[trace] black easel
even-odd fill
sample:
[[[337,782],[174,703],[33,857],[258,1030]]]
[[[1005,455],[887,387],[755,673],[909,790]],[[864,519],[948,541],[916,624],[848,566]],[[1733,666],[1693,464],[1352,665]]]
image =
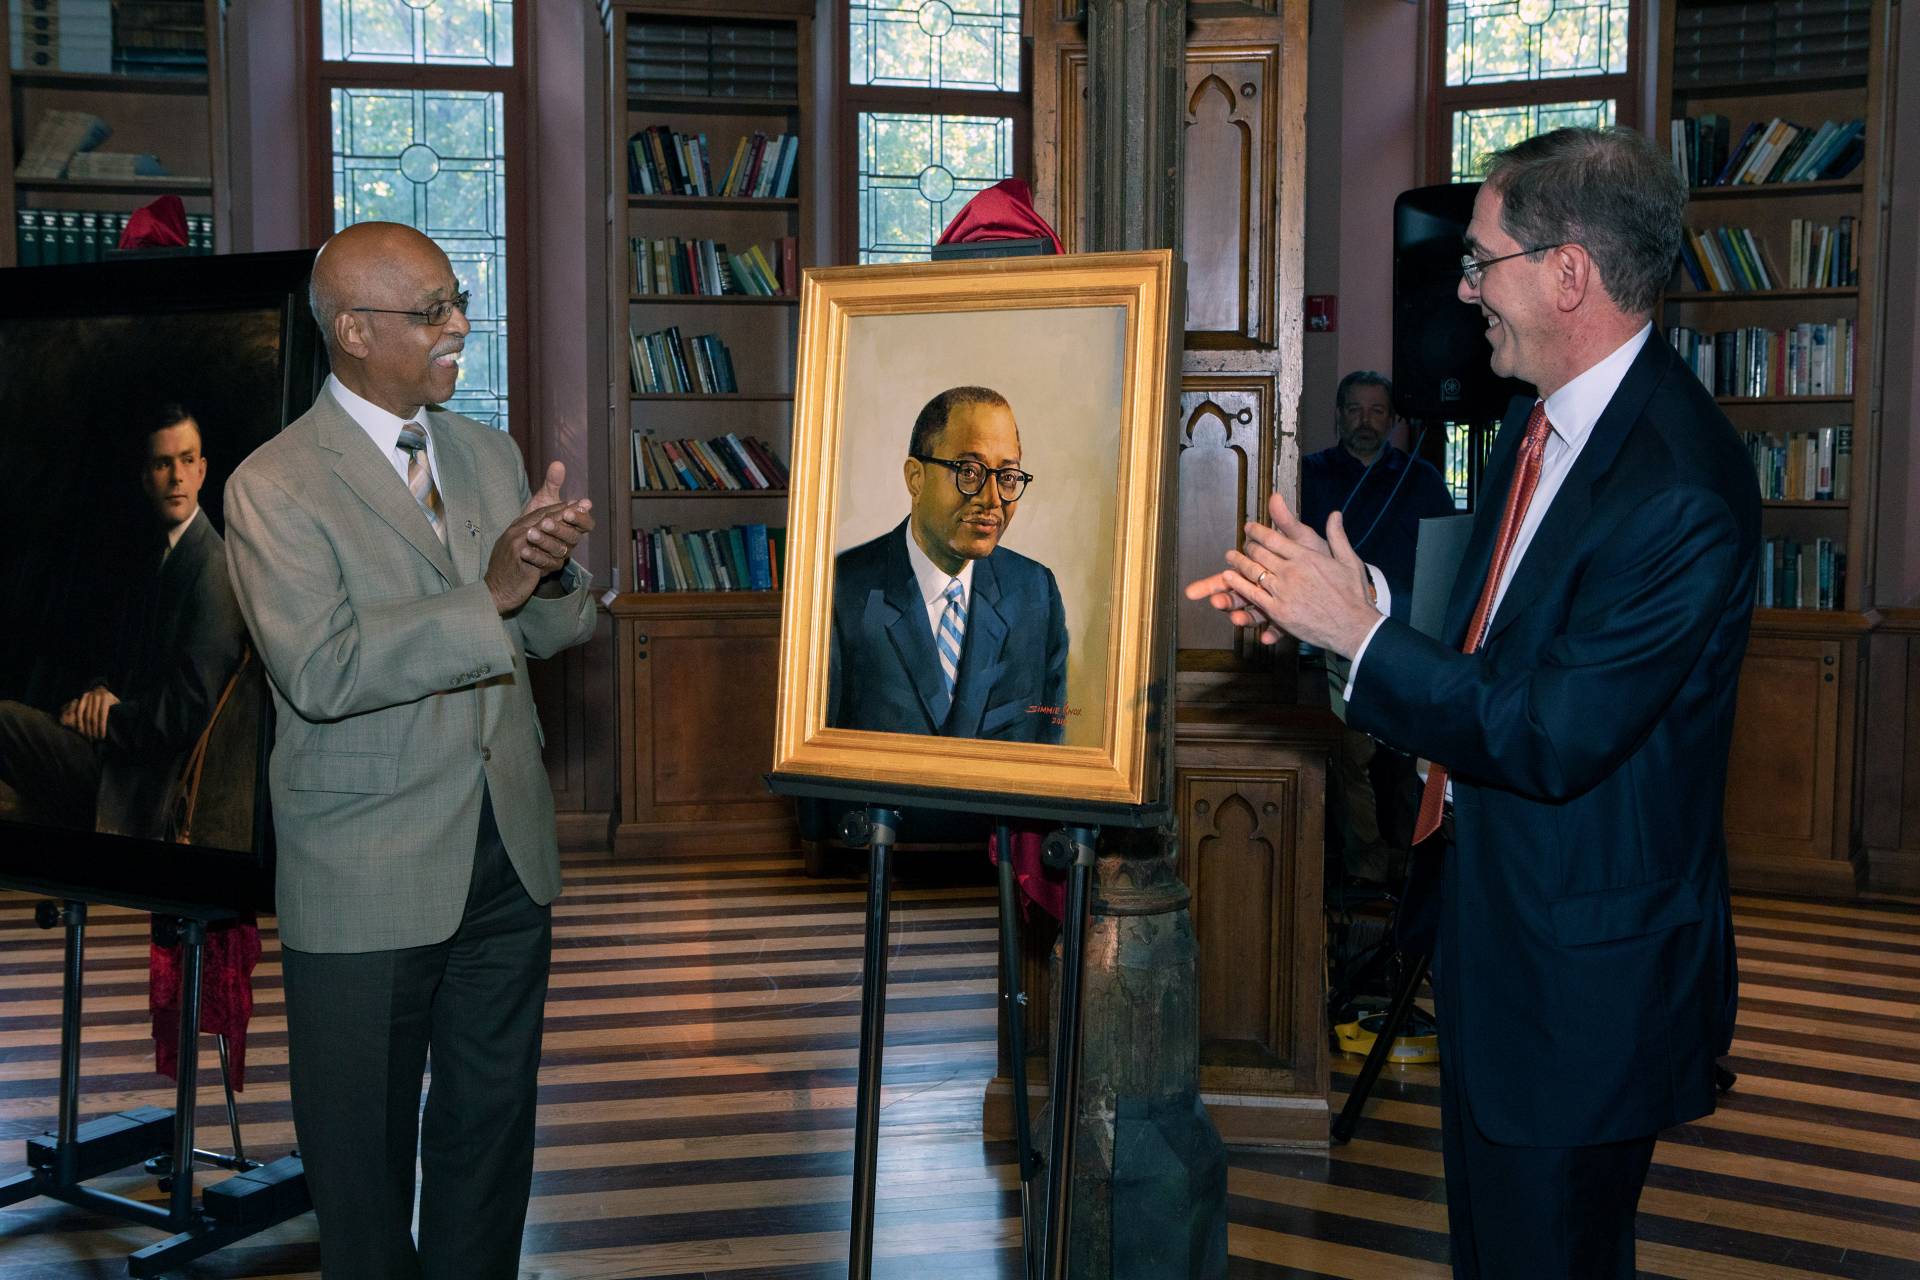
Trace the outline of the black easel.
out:
[[[1341,1111],[1334,1121],[1330,1131],[1333,1144],[1344,1144],[1351,1139],[1372,1088],[1392,1051],[1394,1043],[1414,1006],[1418,990],[1427,973],[1431,958],[1429,952],[1407,957],[1406,974],[1396,994],[1385,1022],[1376,1032],[1375,1040]]]
[[[246,1159],[238,1144],[232,1157],[200,1152],[194,1146],[200,1001],[207,926],[232,922],[234,912],[212,910],[192,916],[169,917],[164,927],[176,931],[183,946],[183,984],[175,1109],[141,1108],[81,1124],[78,1120],[86,902],[40,902],[35,919],[41,928],[66,927],[58,1129],[55,1133],[27,1140],[28,1172],[0,1182],[0,1208],[39,1195],[171,1233],[170,1238],[129,1255],[128,1270],[134,1277],[157,1277],[215,1250],[305,1212],[311,1207],[299,1156],[292,1155],[264,1166]],[[143,1163],[153,1172],[164,1172],[162,1186],[170,1195],[167,1209],[87,1187],[85,1180]],[[233,1176],[208,1188],[196,1206],[193,1174],[196,1157],[235,1171]],[[235,1115],[229,1087],[228,1111],[231,1124]]]

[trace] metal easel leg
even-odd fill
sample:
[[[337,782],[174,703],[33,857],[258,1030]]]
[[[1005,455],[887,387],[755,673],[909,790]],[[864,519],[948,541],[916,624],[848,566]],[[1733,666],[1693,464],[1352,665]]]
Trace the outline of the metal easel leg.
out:
[[[1011,1063],[1012,1099],[1021,1200],[1022,1248],[1022,1275],[1032,1280],[1036,1259],[1036,1226],[1033,1216],[1032,1183],[1043,1164],[1034,1150],[1028,1089],[1024,1017],[1028,998],[1021,986],[1021,945],[1015,869],[1012,861],[1009,825],[1002,823],[997,826],[1000,960],[1005,983],[1002,1004]]]
[[[890,857],[900,819],[896,810],[875,806],[849,817],[849,843],[869,845],[869,879],[861,1003],[860,1043],[856,1103],[849,1280],[867,1280],[871,1277],[875,1207],[877,1142],[883,1062],[888,934]]]
[[[1049,1188],[1043,1274],[1046,1280],[1066,1280],[1069,1257],[1073,1155],[1077,1132],[1082,1040],[1081,990],[1085,964],[1085,940],[1097,830],[1070,826],[1050,836],[1050,842],[1064,842],[1071,850],[1065,917],[1063,923],[1059,1021],[1051,1087],[1052,1129],[1048,1161]]]
[[[200,920],[182,920],[180,933],[182,946],[183,975],[180,1016],[170,1218],[176,1231],[187,1231],[195,1225],[194,1184],[194,1145],[200,1009],[206,927]]]
[[[1371,1090],[1392,1051],[1394,1042],[1414,1005],[1418,991],[1430,964],[1431,955],[1421,954],[1409,959],[1406,976],[1391,1008],[1387,1020],[1382,1026],[1341,1111],[1334,1121],[1331,1130],[1331,1140],[1336,1146],[1350,1140],[1356,1128]]]

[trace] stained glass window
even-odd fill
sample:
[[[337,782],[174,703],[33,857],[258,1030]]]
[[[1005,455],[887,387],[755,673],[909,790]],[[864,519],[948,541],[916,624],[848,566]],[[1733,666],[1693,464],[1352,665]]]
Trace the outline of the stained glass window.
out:
[[[849,83],[863,85],[1015,92],[1020,91],[1020,0],[849,0]]]
[[[1446,85],[1457,86],[1496,82],[1624,73],[1627,69],[1630,32],[1631,0],[1448,0],[1446,30]]]
[[[472,294],[467,316],[471,326],[451,408],[504,430],[507,426],[506,178],[501,93],[436,90],[336,88],[332,90],[332,167],[335,230],[362,221],[384,220],[408,224],[429,235],[446,253],[462,287]]]
[[[321,0],[322,57],[331,61],[394,62],[427,65],[470,65],[507,67],[513,65],[513,0]]]
[[[1003,117],[862,111],[858,118],[858,261],[862,263],[926,260],[943,228],[974,194],[1013,174],[1012,118]]]
[[[1489,160],[1497,152],[1533,136],[1562,127],[1607,127],[1615,124],[1616,102],[1608,99],[1545,104],[1521,104],[1459,109],[1452,116],[1451,182],[1473,181],[1483,176]]]

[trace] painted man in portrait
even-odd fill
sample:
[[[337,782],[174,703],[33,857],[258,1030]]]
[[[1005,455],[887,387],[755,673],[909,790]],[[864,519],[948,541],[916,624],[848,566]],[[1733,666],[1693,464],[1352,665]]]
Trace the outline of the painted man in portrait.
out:
[[[1033,477],[1020,469],[1021,443],[1012,408],[1002,394],[981,386],[959,386],[932,397],[914,422],[903,471],[911,507],[905,519],[884,535],[840,553],[835,560],[832,633],[826,725],[833,728],[1059,744],[1064,734],[1068,640],[1065,612],[1053,571],[1000,544]]]

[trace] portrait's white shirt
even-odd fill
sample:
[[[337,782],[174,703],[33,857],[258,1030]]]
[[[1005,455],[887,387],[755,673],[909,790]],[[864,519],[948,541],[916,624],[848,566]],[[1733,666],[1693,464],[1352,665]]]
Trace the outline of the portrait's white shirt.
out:
[[[1496,616],[1505,594],[1547,512],[1583,450],[1599,418],[1616,393],[1627,372],[1653,331],[1650,322],[1599,362],[1575,377],[1546,400],[1546,413],[1551,428],[1544,451],[1540,476],[1494,595],[1488,618]],[[1350,699],[1363,657],[1381,622],[1376,622],[1354,656],[1343,696]],[[1391,597],[1383,575],[1369,564],[1383,620],[1391,608]]]
[[[937,638],[940,618],[946,607],[945,593],[951,580],[956,576],[962,584],[961,604],[964,610],[969,606],[971,597],[971,579],[975,562],[971,558],[965,561],[957,575],[949,575],[933,563],[913,538],[910,524],[901,531],[906,541],[908,557],[925,607],[930,634]]]
[[[330,374],[325,385],[337,402],[389,460],[404,485],[407,479],[408,455],[397,446],[400,429],[410,422],[418,422],[427,441],[428,468],[438,487],[437,474],[437,458],[432,433],[426,430],[423,407],[411,418],[401,418],[358,395]]]
[[[187,518],[169,529],[167,533],[167,548],[161,559],[162,565],[177,546],[186,531],[201,514],[197,501],[194,509]]]

